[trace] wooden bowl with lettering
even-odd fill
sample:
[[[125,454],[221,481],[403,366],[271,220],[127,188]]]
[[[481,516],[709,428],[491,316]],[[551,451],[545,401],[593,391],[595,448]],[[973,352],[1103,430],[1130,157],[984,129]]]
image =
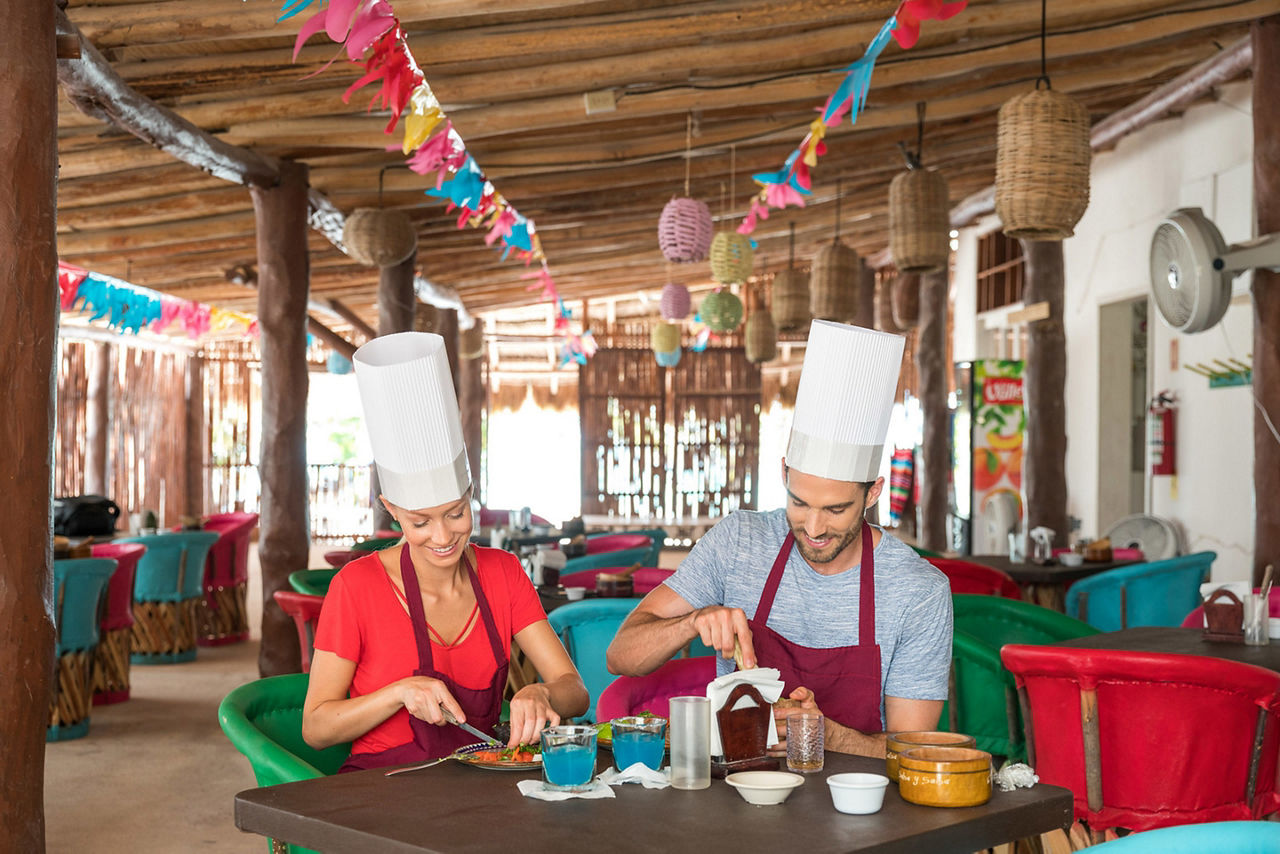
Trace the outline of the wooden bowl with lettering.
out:
[[[888,734],[886,740],[886,775],[894,782],[898,782],[899,766],[899,756],[902,751],[918,747],[940,746],[963,747],[975,747],[976,743],[974,736],[964,734],[940,731],[910,731]]]
[[[989,753],[972,748],[942,747],[918,747],[903,751],[899,756],[899,792],[904,801],[927,806],[950,807],[966,807],[984,804],[991,798],[992,757]]]

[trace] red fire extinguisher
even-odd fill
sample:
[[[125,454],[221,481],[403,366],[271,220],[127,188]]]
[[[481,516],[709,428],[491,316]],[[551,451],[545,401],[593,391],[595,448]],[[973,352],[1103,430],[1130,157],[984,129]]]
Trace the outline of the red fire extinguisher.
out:
[[[1151,475],[1176,475],[1176,440],[1175,421],[1176,401],[1173,392],[1165,390],[1159,393],[1151,402],[1149,409],[1149,444],[1151,456]]]

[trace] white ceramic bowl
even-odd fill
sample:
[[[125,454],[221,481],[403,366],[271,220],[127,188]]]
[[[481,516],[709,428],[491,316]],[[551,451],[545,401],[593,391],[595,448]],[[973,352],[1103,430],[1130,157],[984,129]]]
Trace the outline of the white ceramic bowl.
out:
[[[748,771],[728,774],[724,781],[736,789],[746,802],[756,805],[773,805],[780,804],[787,799],[793,789],[805,783],[803,776],[787,772],[769,771]]]
[[[585,598],[586,589],[585,587],[566,587],[565,590],[566,597],[571,601],[579,601]]]
[[[889,780],[886,776],[869,773],[842,773],[829,776],[827,780],[835,809],[843,813],[854,814],[869,814],[878,812],[882,806],[885,793]]]
[[[1083,555],[1071,552],[1065,552],[1057,556],[1060,563],[1065,566],[1072,567],[1078,567],[1082,565],[1084,560]]]

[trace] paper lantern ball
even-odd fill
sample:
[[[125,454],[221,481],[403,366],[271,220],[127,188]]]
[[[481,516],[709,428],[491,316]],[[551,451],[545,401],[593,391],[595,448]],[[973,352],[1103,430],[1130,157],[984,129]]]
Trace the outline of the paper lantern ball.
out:
[[[661,353],[679,349],[680,343],[680,329],[676,324],[662,322],[655,325],[651,331],[651,347],[656,352]]]
[[[410,218],[404,211],[376,208],[358,208],[346,218],[343,233],[343,243],[352,259],[367,266],[393,266],[406,260],[417,249],[417,232]]]
[[[663,319],[670,321],[680,320],[688,316],[691,306],[691,299],[687,286],[677,283],[669,283],[663,287],[660,299],[660,313]]]
[[[658,242],[663,255],[669,261],[680,263],[689,263],[701,261],[707,258],[712,239],[713,229],[712,215],[707,205],[701,201],[684,197],[673,197],[664,208],[660,216],[658,227]]]
[[[332,351],[328,354],[326,365],[328,373],[336,375],[344,375],[349,373],[354,369],[351,361],[336,351]]]
[[[736,329],[742,321],[744,312],[743,304],[739,298],[727,290],[713,292],[707,295],[701,304],[699,313],[701,318],[713,332],[722,333],[730,332]]]
[[[721,232],[716,235],[712,242],[710,252],[710,261],[712,277],[722,284],[744,283],[751,275],[753,267],[753,251],[750,238],[736,232]]]
[[[682,351],[678,346],[675,350],[666,352],[655,352],[655,358],[658,365],[664,367],[671,368],[677,366],[681,357]]]

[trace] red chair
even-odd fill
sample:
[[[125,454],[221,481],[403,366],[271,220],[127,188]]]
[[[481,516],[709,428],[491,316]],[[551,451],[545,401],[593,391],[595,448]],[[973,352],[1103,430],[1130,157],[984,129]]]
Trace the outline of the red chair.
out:
[[[1181,627],[1188,628],[1204,628],[1204,613],[1203,604],[1192,610],[1182,622]],[[1280,617],[1280,588],[1273,587],[1270,592],[1269,605],[1269,617]],[[1262,589],[1255,587],[1252,592],[1260,593]]]
[[[941,571],[947,576],[952,593],[994,595],[1016,600],[1023,600],[1021,588],[1009,575],[998,569],[967,561],[937,557],[927,557],[926,560]]]
[[[642,548],[649,548],[652,543],[652,538],[643,534],[620,533],[616,534],[605,534],[588,537],[586,541],[586,554],[590,555],[627,549]]]
[[[716,660],[714,656],[672,659],[647,676],[637,677],[620,676],[605,688],[597,701],[596,720],[602,722],[647,711],[662,717],[669,717],[669,701],[671,697],[688,695],[705,696],[707,684],[716,678]]]
[[[479,527],[507,526],[510,518],[509,514],[516,511],[511,511],[500,509],[481,508],[476,523]],[[536,514],[531,514],[531,524],[550,527],[551,523],[546,519]]]
[[[1028,739],[1028,760],[1043,782],[1066,787],[1074,793],[1075,817],[1087,822],[1095,837],[1107,828],[1122,827],[1137,831],[1178,824],[1260,818],[1280,808],[1275,789],[1280,736],[1280,674],[1262,667],[1204,656],[1009,644],[1000,651],[1003,663],[1014,675],[1023,709]]]
[[[198,617],[198,643],[203,646],[216,646],[248,640],[249,631],[246,601],[248,574],[248,553],[251,536],[259,518],[258,513],[230,512],[210,515],[203,524],[203,530],[219,533],[219,538],[210,549],[206,563],[204,581],[205,598]]]
[[[274,592],[273,597],[282,610],[294,620],[298,634],[300,646],[302,673],[309,673],[313,654],[315,633],[324,599],[324,597],[304,594],[288,590],[279,590]]]
[[[323,556],[325,561],[331,566],[337,568],[341,568],[351,561],[358,557],[363,556],[366,552],[360,552],[350,549],[333,550],[326,551]]]
[[[100,635],[93,662],[93,704],[98,705],[117,703],[128,699],[130,695],[130,675],[131,629],[134,623],[133,606],[134,577],[139,558],[146,552],[146,546],[139,544],[104,543],[91,545],[91,557],[116,560],[118,566],[109,579],[100,625]]]

